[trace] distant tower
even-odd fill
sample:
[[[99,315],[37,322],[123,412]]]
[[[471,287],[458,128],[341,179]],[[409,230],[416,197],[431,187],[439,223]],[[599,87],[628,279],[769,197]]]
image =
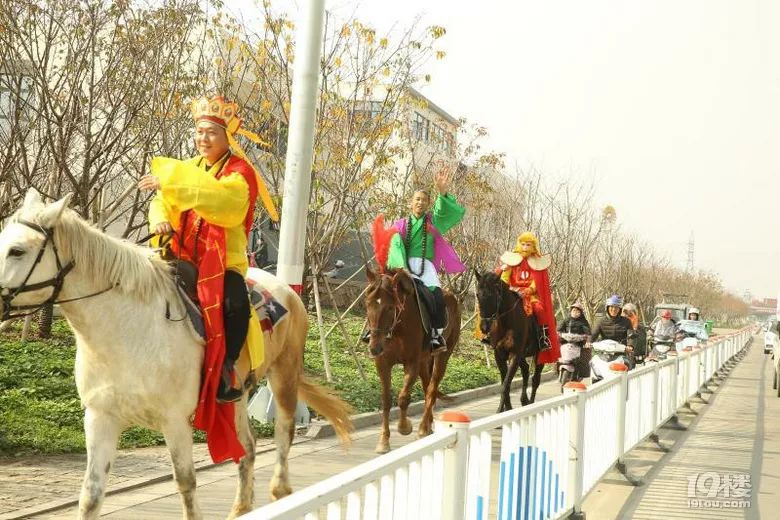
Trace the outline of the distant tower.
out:
[[[694,269],[694,235],[692,231],[688,243],[688,249],[686,271],[692,273]]]

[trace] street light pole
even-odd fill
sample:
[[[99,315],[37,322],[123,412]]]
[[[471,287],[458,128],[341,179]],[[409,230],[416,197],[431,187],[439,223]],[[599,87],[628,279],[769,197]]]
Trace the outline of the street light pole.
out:
[[[290,123],[288,137],[277,271],[277,276],[300,294],[303,286],[304,262],[304,252],[306,240],[306,228],[311,176],[317,98],[319,82],[325,7],[325,0],[307,0],[301,3],[301,15],[297,30],[295,59],[291,103]]]

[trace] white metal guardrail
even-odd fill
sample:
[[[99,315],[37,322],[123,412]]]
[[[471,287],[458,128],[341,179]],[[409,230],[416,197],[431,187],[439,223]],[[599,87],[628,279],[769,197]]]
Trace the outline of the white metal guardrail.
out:
[[[405,520],[409,519],[484,520],[490,515],[500,519],[558,519],[580,511],[583,499],[612,466],[623,464],[626,453],[653,434],[668,421],[730,360],[749,343],[750,330],[743,330],[711,340],[709,345],[686,352],[601,382],[586,389],[471,422],[458,412],[444,412],[433,435],[358,466],[245,515],[245,519]],[[501,427],[500,437],[493,435]]]

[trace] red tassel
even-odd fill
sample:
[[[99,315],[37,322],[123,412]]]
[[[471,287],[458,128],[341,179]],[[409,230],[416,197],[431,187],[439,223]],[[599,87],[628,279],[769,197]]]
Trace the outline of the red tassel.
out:
[[[384,220],[384,215],[380,213],[375,220],[372,227],[372,234],[374,250],[377,262],[379,265],[380,272],[384,272],[388,257],[391,239],[398,231],[392,226],[385,229]]]

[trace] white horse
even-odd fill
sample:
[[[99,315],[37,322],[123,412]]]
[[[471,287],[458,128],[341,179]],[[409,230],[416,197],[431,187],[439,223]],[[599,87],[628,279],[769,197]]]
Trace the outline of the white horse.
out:
[[[203,358],[203,343],[188,321],[171,321],[165,317],[166,304],[174,317],[185,314],[167,265],[148,249],[107,236],[86,223],[67,207],[70,196],[46,206],[37,192],[30,189],[22,206],[8,221],[0,236],[0,313],[22,312],[56,298],[75,335],[77,347],[75,379],[85,414],[84,418],[88,461],[79,503],[79,518],[97,518],[120,433],[133,424],[161,431],[171,454],[174,477],[183,501],[184,519],[202,518],[195,497],[196,480],[192,456],[192,418],[197,404]],[[274,500],[291,493],[286,462],[294,431],[294,413],[298,396],[331,421],[345,444],[350,438],[349,406],[302,375],[303,348],[308,326],[307,315],[301,300],[291,289],[267,272],[261,282],[290,312],[276,327],[272,335],[265,334],[265,363],[255,371],[256,378],[268,377],[277,403],[275,431],[277,461],[269,489]],[[239,463],[239,483],[230,518],[252,510],[255,439],[248,420],[246,394],[236,406],[236,428],[246,454]]]

